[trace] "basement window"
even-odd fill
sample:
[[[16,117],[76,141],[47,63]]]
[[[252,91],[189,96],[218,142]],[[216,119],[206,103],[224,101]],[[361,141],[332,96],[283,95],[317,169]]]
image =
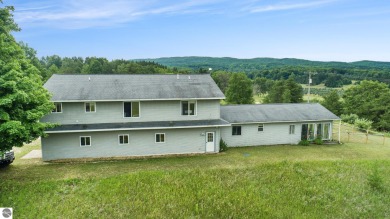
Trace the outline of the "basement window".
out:
[[[119,145],[129,144],[129,135],[127,134],[122,134],[118,136],[118,141]]]
[[[156,133],[155,136],[155,143],[165,143],[165,133]]]
[[[80,139],[80,147],[91,146],[91,136],[81,136]]]

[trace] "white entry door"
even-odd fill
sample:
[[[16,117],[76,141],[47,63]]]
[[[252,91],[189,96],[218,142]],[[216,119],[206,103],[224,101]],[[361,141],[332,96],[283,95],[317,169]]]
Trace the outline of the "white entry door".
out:
[[[214,152],[215,150],[215,141],[214,132],[206,132],[206,152]]]

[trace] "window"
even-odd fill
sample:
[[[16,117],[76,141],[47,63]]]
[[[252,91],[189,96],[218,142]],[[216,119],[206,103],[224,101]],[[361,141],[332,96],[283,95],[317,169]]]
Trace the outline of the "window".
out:
[[[182,101],[181,104],[182,111],[182,115],[196,115],[196,101]]]
[[[290,125],[289,128],[289,134],[295,134],[295,125]]]
[[[124,117],[139,117],[140,115],[140,102],[124,102],[123,107]]]
[[[80,139],[80,146],[83,147],[87,146],[91,146],[91,136],[81,136]]]
[[[55,108],[51,111],[54,113],[62,113],[62,103],[54,103]]]
[[[324,126],[323,134],[322,138],[326,140],[329,140],[330,138],[331,124],[329,123],[325,123]]]
[[[232,135],[241,135],[241,126],[232,126]]]
[[[260,132],[264,131],[264,124],[259,124],[258,127],[258,131]]]
[[[155,136],[155,142],[158,143],[164,143],[165,141],[165,133],[156,133]]]
[[[92,102],[88,102],[90,103],[85,103],[85,112],[96,112],[96,103]]]
[[[119,144],[119,145],[128,144],[129,144],[129,135],[127,134],[122,134],[118,136]]]

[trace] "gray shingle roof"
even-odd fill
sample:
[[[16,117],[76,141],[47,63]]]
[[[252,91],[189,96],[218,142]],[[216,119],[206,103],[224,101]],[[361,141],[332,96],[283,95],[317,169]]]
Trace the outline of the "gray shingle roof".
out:
[[[223,120],[192,120],[190,121],[169,121],[147,122],[140,122],[118,123],[111,123],[89,124],[77,124],[61,125],[54,128],[48,129],[46,131],[47,133],[64,132],[70,132],[91,131],[96,131],[119,130],[128,130],[151,129],[160,129],[173,128],[208,127],[213,126],[211,127],[224,126],[230,126],[230,124]]]
[[[224,99],[225,97],[213,80],[210,75],[206,74],[192,75],[179,75],[179,78],[175,75],[160,74],[140,75],[59,75],[55,74],[46,82],[44,86],[52,95],[52,101],[92,101],[138,100],[179,99]]]
[[[297,104],[268,104],[246,105],[235,105],[221,106],[221,118],[231,123],[248,123],[261,122],[265,123],[272,122],[284,122],[307,121],[332,120],[337,120],[341,119],[321,105],[317,103],[310,104],[306,103],[299,103]]]

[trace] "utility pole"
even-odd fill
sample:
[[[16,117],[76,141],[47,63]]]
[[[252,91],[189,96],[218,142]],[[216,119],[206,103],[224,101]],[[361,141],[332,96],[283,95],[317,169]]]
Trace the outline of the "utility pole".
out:
[[[314,72],[308,72],[309,76],[308,91],[308,103],[310,103],[310,88],[312,81],[311,75],[313,74],[314,75],[318,73]]]

